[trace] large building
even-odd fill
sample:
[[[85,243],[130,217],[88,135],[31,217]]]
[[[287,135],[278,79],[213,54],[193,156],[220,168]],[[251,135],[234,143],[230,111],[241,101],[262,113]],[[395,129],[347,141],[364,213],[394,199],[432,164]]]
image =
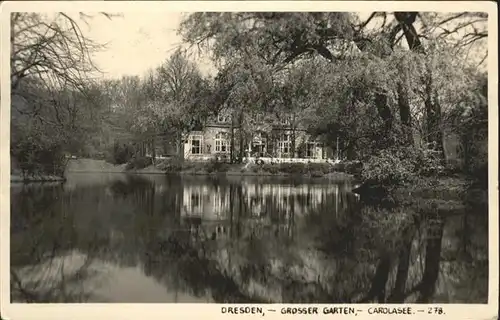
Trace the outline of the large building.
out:
[[[184,140],[184,158],[190,160],[207,160],[216,157],[229,158],[233,147],[233,158],[267,158],[295,160],[305,160],[321,162],[334,157],[331,149],[326,147],[317,139],[310,136],[296,118],[290,116],[280,119],[276,116],[258,114],[249,119],[245,119],[244,129],[238,124],[242,121],[232,121],[231,112],[224,110],[218,116],[208,119],[202,130],[190,132]]]

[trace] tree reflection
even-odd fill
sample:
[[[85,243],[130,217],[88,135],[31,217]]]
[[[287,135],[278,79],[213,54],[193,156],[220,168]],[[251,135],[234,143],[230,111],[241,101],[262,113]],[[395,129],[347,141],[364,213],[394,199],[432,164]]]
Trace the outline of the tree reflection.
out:
[[[216,302],[354,303],[359,302],[382,302],[485,301],[488,289],[476,289],[474,294],[463,293],[465,289],[487,284],[487,239],[475,230],[485,230],[484,218],[445,210],[440,204],[384,206],[362,203],[349,190],[349,186],[309,184],[229,181],[224,179],[192,180],[163,178],[145,179],[138,176],[129,176],[92,187],[87,185],[66,190],[60,186],[45,188],[16,190],[12,196],[11,281],[13,299],[29,301],[100,301],[90,283],[91,277],[106,277],[97,266],[106,262],[121,267],[140,267],[144,274],[171,291],[198,297],[209,297]],[[67,259],[80,252],[79,264]],[[45,273],[57,274],[60,278],[40,276]],[[84,282],[86,288],[74,289]],[[461,279],[451,284],[449,279]]]
[[[11,219],[11,299],[15,301],[38,302],[83,302],[89,299],[91,292],[85,292],[80,282],[93,276],[97,273],[88,269],[94,259],[95,251],[104,245],[102,238],[95,237],[91,234],[78,234],[74,227],[73,217],[65,210],[71,198],[71,194],[63,196],[63,185],[52,185],[41,189],[37,189],[31,186],[24,186],[12,193],[11,200],[11,209],[13,213]],[[80,253],[74,249],[78,245],[86,253]]]

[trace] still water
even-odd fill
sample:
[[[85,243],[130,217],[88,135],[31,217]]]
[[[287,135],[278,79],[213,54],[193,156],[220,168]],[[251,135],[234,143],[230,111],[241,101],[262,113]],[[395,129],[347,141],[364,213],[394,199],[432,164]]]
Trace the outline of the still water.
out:
[[[415,219],[416,208],[398,208],[386,209],[363,205],[347,183],[281,178],[245,178],[183,177],[156,175],[95,174],[73,173],[65,184],[12,184],[11,189],[11,299],[15,302],[116,302],[137,303],[212,302],[301,303],[410,302],[486,303],[488,290],[487,217],[466,213]]]

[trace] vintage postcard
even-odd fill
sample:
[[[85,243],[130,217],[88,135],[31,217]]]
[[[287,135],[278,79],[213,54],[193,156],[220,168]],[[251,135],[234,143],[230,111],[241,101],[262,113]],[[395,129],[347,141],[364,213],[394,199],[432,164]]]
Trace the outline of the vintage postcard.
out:
[[[226,318],[271,319],[332,317],[378,319],[399,316],[418,319],[498,319],[498,39],[496,2],[354,1],[8,1],[1,4],[1,69],[2,75],[0,161],[1,254],[1,319],[149,319]]]

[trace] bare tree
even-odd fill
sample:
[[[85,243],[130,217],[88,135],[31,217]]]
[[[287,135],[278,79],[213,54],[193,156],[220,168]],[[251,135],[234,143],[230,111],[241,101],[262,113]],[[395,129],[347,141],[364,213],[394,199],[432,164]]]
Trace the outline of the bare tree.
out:
[[[25,12],[19,12],[11,14],[11,88],[15,94],[23,78],[31,77],[40,79],[48,87],[58,87],[70,85],[76,89],[81,89],[84,83],[88,80],[92,73],[99,70],[92,60],[92,55],[95,51],[104,48],[87,37],[80,27],[76,19],[65,13],[60,12],[50,16],[39,13]],[[92,17],[80,12],[80,19],[84,21]],[[110,14],[103,14],[110,19]]]
[[[103,47],[87,37],[79,25],[94,17],[81,13],[76,16],[60,12],[48,14],[28,12],[16,12],[11,14],[11,52],[10,56],[11,68],[11,153],[19,162],[28,167],[46,165],[41,171],[62,172],[65,165],[64,152],[80,152],[82,142],[86,139],[86,134],[93,129],[92,123],[95,118],[95,93],[92,89],[92,78],[99,70],[92,60],[92,54]],[[104,14],[108,19],[113,16]]]
[[[185,52],[178,48],[156,71],[156,74],[149,78],[150,87],[153,86],[151,93],[149,98],[162,105],[163,113],[166,113],[164,126],[162,134],[167,135],[172,133],[176,136],[177,152],[183,154],[182,145],[183,147],[182,138],[183,134],[192,130],[205,118],[209,108],[207,103],[209,95],[208,86],[208,81],[202,77],[198,68],[194,63],[189,60]]]

